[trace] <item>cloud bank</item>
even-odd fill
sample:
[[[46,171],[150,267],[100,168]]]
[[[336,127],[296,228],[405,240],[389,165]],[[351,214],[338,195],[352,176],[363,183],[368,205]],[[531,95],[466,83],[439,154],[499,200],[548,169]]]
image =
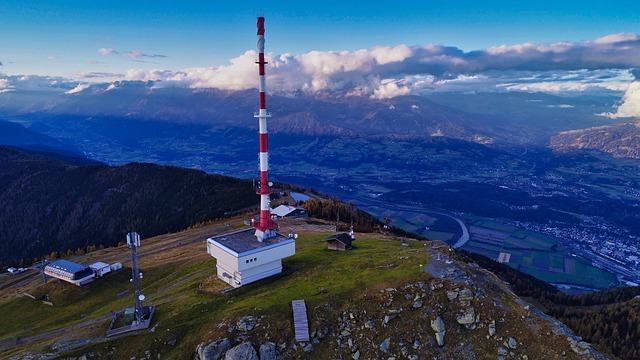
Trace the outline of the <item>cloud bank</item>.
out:
[[[640,90],[636,84],[629,85],[640,72],[640,48],[640,36],[636,34],[618,33],[592,40],[579,42],[529,43],[498,46],[467,52],[455,47],[429,44],[417,46],[381,46],[352,51],[313,51],[303,54],[267,54],[267,91],[275,93],[326,92],[373,97],[381,99],[426,92],[544,92],[558,94],[580,94],[586,92],[626,92],[615,113],[606,116],[615,117],[640,116]],[[156,81],[155,87],[181,86],[195,88],[216,88],[226,90],[244,90],[258,87],[256,51],[246,51],[225,65],[174,70],[132,68],[123,74],[93,73],[78,74],[76,83],[66,90],[71,90],[80,83],[126,80]],[[167,55],[146,53],[134,50],[124,51],[108,48],[101,48],[96,51],[104,56],[129,57],[133,62],[163,58]]]
[[[601,70],[640,68],[640,35],[620,33],[585,42],[530,43],[498,46],[476,51],[466,52],[457,48],[438,45],[411,46],[403,45],[392,47],[382,46],[353,51],[314,51],[299,55],[286,54],[278,55],[269,54],[267,73],[269,90],[275,92],[306,91],[340,91],[353,94],[366,94],[378,98],[387,98],[465,81],[478,83],[478,79],[486,79],[504,77],[518,79],[515,83],[493,83],[494,90],[515,91],[583,91],[593,84],[584,80]],[[160,80],[169,84],[195,87],[209,87],[231,90],[257,88],[257,79],[255,65],[256,51],[248,51],[230,61],[229,65],[203,68],[192,68],[175,71],[133,69],[127,72],[125,80]],[[575,80],[559,79],[525,81],[526,74],[559,73],[569,72]],[[599,80],[595,79],[595,83],[609,84],[602,87],[614,87],[606,74]],[[580,72],[585,72],[586,78],[580,78]]]

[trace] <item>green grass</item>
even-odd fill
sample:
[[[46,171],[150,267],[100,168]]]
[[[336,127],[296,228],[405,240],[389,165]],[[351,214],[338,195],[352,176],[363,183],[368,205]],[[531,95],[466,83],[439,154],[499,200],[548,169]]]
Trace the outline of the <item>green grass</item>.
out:
[[[429,276],[420,271],[419,264],[427,265],[429,259],[422,242],[408,241],[409,246],[403,246],[401,241],[376,235],[362,235],[356,240],[352,251],[340,252],[326,249],[325,237],[329,234],[316,232],[301,232],[296,244],[296,255],[283,260],[286,274],[260,283],[246,285],[241,292],[224,295],[218,292],[202,293],[197,290],[205,278],[215,273],[215,260],[207,255],[202,244],[189,245],[192,249],[176,248],[155,257],[141,259],[140,268],[144,275],[140,289],[147,297],[146,305],[157,305],[153,323],[160,324],[163,330],[157,333],[142,332],[137,336],[111,340],[107,343],[116,347],[123,353],[143,356],[136,349],[160,349],[171,358],[190,358],[195,347],[211,329],[217,330],[217,324],[230,315],[238,317],[255,313],[265,313],[282,319],[284,331],[289,331],[290,300],[305,299],[310,307],[322,303],[348,298],[363,291],[394,286],[396,282]],[[33,335],[79,323],[123,309],[133,303],[133,286],[129,283],[130,269],[126,268],[119,272],[97,280],[83,287],[57,281],[37,288],[33,295],[50,294],[55,305],[51,307],[26,297],[15,299],[2,304],[3,319],[0,323],[0,341]],[[175,349],[164,345],[172,336],[181,338]],[[107,329],[108,320],[94,327],[93,332],[101,333]],[[212,280],[218,290],[228,286],[220,281]],[[118,294],[128,289],[132,292],[118,300]],[[21,349],[10,349],[0,353],[0,358],[7,354]]]
[[[74,324],[85,320],[81,314],[93,317],[97,317],[107,314],[119,306],[124,306],[126,299],[118,299],[117,295],[128,288],[130,275],[124,271],[120,271],[81,287],[54,279],[50,279],[47,284],[36,289],[33,294],[38,299],[45,294],[49,294],[50,300],[54,303],[54,307],[43,304],[41,300],[36,300],[26,297],[21,297],[2,306],[3,319],[0,323],[0,340],[5,340],[13,336],[28,336],[57,328],[65,324]]]
[[[402,247],[400,241],[372,239],[359,239],[354,242],[354,249],[347,252],[327,250],[325,243],[326,233],[306,233],[297,240],[296,256],[284,260],[284,266],[294,269],[292,274],[276,281],[277,286],[265,286],[254,289],[244,294],[233,304],[232,308],[251,307],[256,301],[265,309],[288,309],[290,300],[305,299],[310,302],[323,301],[330,296],[340,295],[349,296],[352,292],[362,291],[371,286],[393,280],[407,278],[411,275],[419,275],[418,263],[425,264],[427,260],[425,251],[410,251],[422,248],[422,243],[411,241],[412,247]],[[409,257],[401,260],[400,257]]]

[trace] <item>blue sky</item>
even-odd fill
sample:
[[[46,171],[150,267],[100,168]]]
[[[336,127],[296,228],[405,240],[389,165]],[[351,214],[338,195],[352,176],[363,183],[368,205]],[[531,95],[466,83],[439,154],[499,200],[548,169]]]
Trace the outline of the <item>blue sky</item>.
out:
[[[393,2],[349,1],[298,2],[288,1],[224,1],[79,1],[3,0],[0,5],[0,72],[7,74],[30,74],[68,76],[89,72],[121,73],[130,68],[176,70],[185,68],[224,65],[231,59],[255,47],[255,16],[262,13],[267,19],[267,51],[277,54],[303,54],[314,50],[327,51],[354,50],[382,46],[438,44],[455,47],[465,51],[478,50],[499,45],[512,45],[530,42],[584,41],[618,33],[640,33],[640,1],[539,1],[534,4],[515,1],[400,1]],[[98,49],[110,49],[118,52],[105,55],[99,54]]]
[[[69,95],[88,90],[93,83],[105,84],[104,92],[118,88],[117,81],[154,81],[155,87],[174,86],[239,90],[258,87],[255,64],[256,15],[266,16],[267,83],[269,92],[330,92],[383,99],[410,94],[424,94],[432,92],[543,92],[569,96],[591,93],[616,94],[622,100],[610,117],[640,117],[640,9],[640,1],[539,1],[535,3],[514,1],[398,1],[394,2],[334,1],[313,2],[255,1],[222,2],[121,0],[101,1],[2,0],[0,4],[0,93],[37,89],[56,90]]]

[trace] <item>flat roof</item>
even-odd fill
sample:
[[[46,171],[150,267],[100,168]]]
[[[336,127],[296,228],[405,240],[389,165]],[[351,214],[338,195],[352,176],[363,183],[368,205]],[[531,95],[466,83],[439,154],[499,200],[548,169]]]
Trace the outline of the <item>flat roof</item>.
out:
[[[208,240],[215,242],[231,250],[240,255],[247,252],[258,251],[264,248],[271,247],[280,243],[295,241],[280,233],[276,233],[276,236],[266,239],[262,242],[259,242],[256,237],[254,228],[245,229],[209,238]]]
[[[58,260],[48,264],[47,267],[52,267],[56,268],[74,273],[76,273],[86,269],[88,269],[88,267],[84,265],[79,264],[66,260]]]
[[[109,264],[102,262],[97,262],[90,265],[89,266],[90,268],[95,269],[101,269],[110,266]]]

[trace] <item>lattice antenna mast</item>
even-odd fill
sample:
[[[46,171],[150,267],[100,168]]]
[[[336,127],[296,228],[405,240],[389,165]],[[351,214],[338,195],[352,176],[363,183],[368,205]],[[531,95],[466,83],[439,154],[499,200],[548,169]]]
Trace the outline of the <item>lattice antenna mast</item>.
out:
[[[138,233],[134,232],[129,232],[127,235],[127,243],[131,253],[132,269],[132,277],[130,281],[134,283],[135,291],[135,297],[134,301],[135,307],[135,323],[139,324],[142,319],[142,301],[145,297],[140,292],[139,280],[143,275],[139,272],[138,263],[137,250],[140,246],[140,237]]]

